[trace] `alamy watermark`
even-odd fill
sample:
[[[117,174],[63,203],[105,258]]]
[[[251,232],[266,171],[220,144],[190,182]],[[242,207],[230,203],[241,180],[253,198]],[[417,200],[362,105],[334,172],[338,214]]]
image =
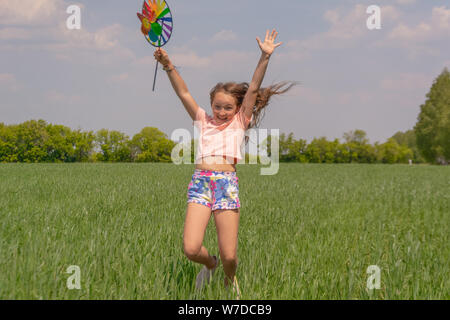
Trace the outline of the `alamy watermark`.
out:
[[[77,289],[81,289],[81,271],[79,266],[75,265],[72,265],[67,268],[66,273],[67,273],[72,275],[68,277],[66,284],[68,289],[70,290]]]
[[[72,30],[80,30],[81,28],[81,10],[79,6],[77,5],[71,5],[67,8],[66,13],[71,15],[66,19],[66,25],[67,29]]]
[[[376,5],[372,5],[367,8],[366,13],[370,15],[366,22],[367,28],[370,30],[377,30],[381,29],[381,8]]]
[[[209,132],[211,135],[201,135],[196,125],[194,128],[194,163],[208,163],[210,153],[204,151],[217,143],[223,146],[223,150],[216,150],[214,161],[215,164],[233,163],[234,159],[227,155],[240,153],[242,158],[237,164],[247,164],[244,140],[247,135],[248,139],[248,164],[256,164],[269,165],[269,167],[261,167],[261,175],[274,175],[278,173],[279,167],[279,129],[270,129],[270,139],[268,139],[268,129],[248,129],[245,133],[243,129],[235,129],[227,130],[227,134],[223,135],[218,132]],[[191,146],[192,136],[190,131],[183,128],[174,130],[170,139],[179,143],[172,149],[171,158],[173,163],[177,165],[184,164],[192,164],[191,156],[192,152]],[[238,151],[239,144],[241,146]]]
[[[380,289],[381,285],[381,268],[376,265],[371,265],[367,268],[366,273],[370,275],[369,276],[367,280],[367,289],[371,290],[376,289]]]

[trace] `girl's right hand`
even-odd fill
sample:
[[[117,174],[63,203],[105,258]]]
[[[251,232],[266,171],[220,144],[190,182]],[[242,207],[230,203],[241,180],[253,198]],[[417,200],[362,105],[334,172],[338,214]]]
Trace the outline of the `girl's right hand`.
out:
[[[267,30],[266,35],[264,42],[263,42],[257,37],[256,39],[258,43],[263,54],[265,54],[269,56],[274,52],[274,50],[282,44],[282,42],[278,43],[275,43],[275,40],[278,34],[275,29],[273,29],[271,34],[269,34],[269,30]]]
[[[155,51],[154,55],[155,59],[164,66],[168,66],[170,64],[170,60],[168,55],[166,51],[163,49],[159,48]]]

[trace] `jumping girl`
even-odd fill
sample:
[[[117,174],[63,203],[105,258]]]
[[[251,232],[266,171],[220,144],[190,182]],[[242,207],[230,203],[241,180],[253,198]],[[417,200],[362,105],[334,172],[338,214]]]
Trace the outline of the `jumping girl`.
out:
[[[190,116],[200,130],[199,147],[200,152],[197,151],[196,168],[188,187],[187,202],[183,239],[183,251],[189,260],[205,265],[196,277],[196,288],[200,288],[209,281],[220,263],[216,255],[211,256],[206,248],[202,244],[205,232],[213,211],[218,238],[219,253],[223,266],[225,275],[224,284],[228,289],[231,283],[238,300],[240,295],[237,280],[235,276],[238,262],[237,254],[238,238],[238,230],[240,214],[240,203],[238,195],[238,178],[236,174],[236,163],[243,158],[240,152],[246,130],[258,125],[261,111],[268,105],[271,96],[288,91],[295,84],[291,84],[284,88],[286,82],[273,85],[267,88],[260,88],[271,56],[275,49],[283,43],[274,43],[278,33],[274,30],[270,33],[268,29],[264,42],[257,37],[256,39],[261,50],[261,56],[250,84],[246,83],[218,83],[210,92],[210,98],[213,116],[208,116],[203,108],[199,107],[189,92],[185,83],[171,62],[166,51],[160,48],[155,51],[155,59],[161,63],[168,76],[175,91]],[[231,147],[231,142],[238,141],[238,145]]]

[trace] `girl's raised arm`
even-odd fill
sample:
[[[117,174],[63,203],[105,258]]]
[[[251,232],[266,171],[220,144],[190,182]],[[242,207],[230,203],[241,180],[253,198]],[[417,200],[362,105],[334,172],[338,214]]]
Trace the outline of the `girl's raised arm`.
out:
[[[173,87],[177,95],[182,102],[186,110],[194,122],[199,107],[191,95],[185,83],[171,62],[167,53],[164,49],[158,48],[154,54],[156,60],[163,65],[163,68],[167,73]]]
[[[243,108],[243,111],[247,118],[250,119],[252,115],[254,105],[255,105],[257,96],[266,72],[270,57],[276,48],[280,46],[282,42],[275,44],[274,42],[278,34],[275,29],[274,29],[270,35],[268,29],[266,33],[265,41],[263,42],[257,37],[256,39],[261,50],[261,57],[259,61],[254,74],[248,90],[244,98],[241,108]]]

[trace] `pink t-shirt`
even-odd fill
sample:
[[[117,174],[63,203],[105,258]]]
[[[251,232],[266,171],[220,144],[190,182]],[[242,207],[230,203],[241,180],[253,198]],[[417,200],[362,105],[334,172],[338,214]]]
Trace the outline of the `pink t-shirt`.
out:
[[[199,107],[194,123],[195,126],[199,129],[200,133],[197,152],[196,161],[208,156],[223,156],[232,160],[234,159],[234,163],[242,159],[241,148],[245,135],[245,131],[247,128],[253,117],[247,119],[243,112],[243,108],[240,108],[239,112],[236,113],[230,121],[219,125],[215,122],[214,118],[206,114],[205,110]]]

